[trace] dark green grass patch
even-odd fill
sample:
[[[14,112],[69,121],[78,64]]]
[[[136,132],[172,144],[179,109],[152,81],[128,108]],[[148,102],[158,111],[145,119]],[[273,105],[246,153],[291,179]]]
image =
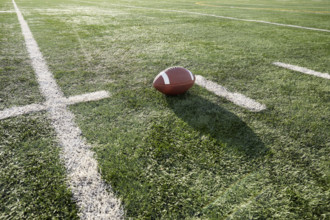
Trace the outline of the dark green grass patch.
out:
[[[0,121],[0,219],[48,219],[52,218],[61,219],[77,219],[77,209],[75,204],[72,200],[72,195],[65,182],[65,171],[63,165],[59,159],[59,148],[54,141],[54,132],[50,127],[48,120],[40,114],[29,117],[20,117],[13,119]]]

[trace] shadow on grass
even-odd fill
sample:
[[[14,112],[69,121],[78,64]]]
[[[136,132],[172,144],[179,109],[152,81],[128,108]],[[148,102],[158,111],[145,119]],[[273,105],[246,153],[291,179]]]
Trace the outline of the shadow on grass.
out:
[[[260,139],[247,124],[234,114],[215,104],[201,97],[187,93],[179,96],[167,96],[166,99],[168,104],[173,110],[175,114],[189,124],[189,125],[203,134],[209,135],[225,145],[228,150],[232,150],[242,152],[247,156],[253,158],[263,156],[267,153],[267,149]]]

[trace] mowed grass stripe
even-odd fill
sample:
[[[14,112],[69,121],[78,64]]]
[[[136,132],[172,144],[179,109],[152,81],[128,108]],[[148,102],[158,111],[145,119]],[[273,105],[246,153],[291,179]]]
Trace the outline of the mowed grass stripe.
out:
[[[40,89],[42,93],[45,97],[47,102],[51,104],[48,113],[57,134],[57,136],[63,148],[63,152],[62,156],[68,171],[69,180],[69,184],[80,208],[80,216],[85,219],[92,218],[114,218],[119,219],[123,217],[123,211],[121,207],[120,201],[116,199],[112,193],[102,180],[97,170],[97,162],[93,157],[93,153],[88,149],[90,148],[81,137],[81,131],[75,124],[73,120],[74,116],[66,107],[66,105],[62,103],[63,95],[61,91],[48,68],[46,63],[32,34],[28,25],[22,15],[14,0],[13,4],[19,20],[25,40],[28,52],[39,83]]]
[[[126,5],[118,4],[110,4],[112,5],[121,6],[119,7],[135,8],[140,9],[155,10],[169,12],[181,13],[198,15],[202,16],[206,16],[224,19],[234,20],[239,21],[250,22],[266,24],[274,25],[279,26],[294,28],[309,30],[316,31],[325,32],[329,32],[330,34],[330,30],[317,28],[300,26],[298,25],[285,24],[273,22],[258,20],[248,19],[244,19],[232,17],[223,16],[211,14],[196,12],[187,11],[177,10],[165,9],[157,8],[153,8],[137,6]]]

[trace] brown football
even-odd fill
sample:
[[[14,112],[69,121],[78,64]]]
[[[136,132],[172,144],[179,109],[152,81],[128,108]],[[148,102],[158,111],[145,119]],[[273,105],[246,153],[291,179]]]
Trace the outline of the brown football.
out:
[[[171,67],[159,73],[155,78],[153,82],[153,85],[156,89],[164,94],[169,95],[178,95],[184,93],[193,86],[193,85],[195,81],[195,76],[188,70],[182,67]]]

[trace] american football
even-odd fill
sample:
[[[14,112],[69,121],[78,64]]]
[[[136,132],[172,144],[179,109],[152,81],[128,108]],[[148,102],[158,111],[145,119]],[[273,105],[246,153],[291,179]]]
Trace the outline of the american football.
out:
[[[185,93],[188,90],[194,85],[195,80],[195,76],[188,70],[182,67],[171,67],[159,73],[155,78],[153,82],[153,85],[156,89],[164,94],[169,95],[177,95]]]

